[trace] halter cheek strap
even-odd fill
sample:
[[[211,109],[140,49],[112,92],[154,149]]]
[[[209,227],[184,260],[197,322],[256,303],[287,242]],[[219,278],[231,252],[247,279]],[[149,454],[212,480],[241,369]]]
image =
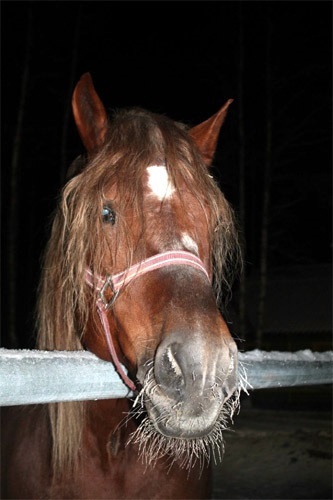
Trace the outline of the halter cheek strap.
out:
[[[132,391],[136,390],[135,384],[127,376],[124,371],[116,353],[110,331],[107,315],[107,311],[111,308],[115,301],[122,286],[145,273],[170,265],[187,265],[195,268],[203,272],[210,282],[208,273],[202,261],[192,253],[184,251],[171,251],[158,254],[130,267],[126,270],[113,276],[109,276],[105,277],[93,274],[90,269],[86,269],[86,280],[87,284],[98,291],[98,297],[96,303],[97,309],[103,328],[106,340],[111,357],[119,374],[124,382]]]

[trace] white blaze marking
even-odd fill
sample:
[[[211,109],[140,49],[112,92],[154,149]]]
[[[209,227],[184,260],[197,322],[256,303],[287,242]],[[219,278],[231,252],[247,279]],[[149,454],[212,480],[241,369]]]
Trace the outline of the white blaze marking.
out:
[[[170,197],[173,193],[175,189],[170,180],[165,166],[154,165],[147,167],[148,177],[148,185],[154,195],[160,200],[166,199]]]
[[[196,243],[187,233],[183,233],[181,240],[183,245],[186,249],[187,250],[197,255],[198,255],[198,247]]]

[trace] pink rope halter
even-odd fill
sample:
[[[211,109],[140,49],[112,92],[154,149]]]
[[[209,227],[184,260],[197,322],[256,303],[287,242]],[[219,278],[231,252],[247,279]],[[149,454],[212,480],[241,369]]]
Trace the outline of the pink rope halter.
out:
[[[136,391],[136,387],[132,380],[126,375],[116,353],[113,342],[109,326],[107,315],[107,311],[111,308],[115,301],[121,288],[132,280],[148,272],[170,265],[187,265],[195,268],[203,272],[210,282],[209,275],[202,261],[192,253],[184,251],[170,251],[158,254],[130,267],[124,271],[112,276],[109,275],[105,277],[92,274],[91,270],[87,268],[86,273],[86,280],[87,284],[98,291],[98,297],[96,303],[97,309],[103,328],[106,340],[111,357],[118,372],[124,382],[132,391]],[[111,298],[107,300],[105,293],[111,294]]]

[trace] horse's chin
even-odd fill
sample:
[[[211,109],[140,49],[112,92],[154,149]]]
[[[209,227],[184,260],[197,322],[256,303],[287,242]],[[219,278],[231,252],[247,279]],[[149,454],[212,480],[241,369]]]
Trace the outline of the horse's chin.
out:
[[[135,415],[140,418],[140,423],[137,429],[130,437],[129,442],[137,444],[142,461],[148,466],[154,466],[156,460],[166,456],[172,465],[176,460],[178,466],[190,470],[197,461],[203,466],[213,458],[214,462],[222,459],[224,448],[223,431],[230,427],[234,413],[239,409],[239,398],[241,387],[237,387],[235,391],[227,396],[216,390],[208,397],[202,398],[195,394],[185,400],[192,402],[175,401],[164,394],[154,382],[152,377],[144,386],[135,403],[133,410]]]
[[[182,439],[193,439],[202,438],[210,434],[215,426],[221,412],[222,404],[220,399],[211,400],[207,397],[205,403],[205,407],[200,398],[193,397],[186,399],[186,403],[181,401],[171,401],[163,395],[157,396],[156,391],[153,398],[145,401],[145,405],[147,413],[156,431],[160,433],[166,437]]]
[[[205,421],[203,420],[199,422],[191,422],[191,426],[190,430],[187,426],[182,425],[182,422],[170,420],[167,424],[162,425],[155,419],[153,419],[152,422],[157,432],[168,438],[185,439],[198,439],[203,438],[211,433],[216,423],[216,419],[213,424],[214,425],[207,426]]]
[[[211,434],[218,421],[225,417],[228,413],[231,418],[234,411],[233,405],[228,404],[228,400],[236,400],[233,396],[239,393],[237,386],[234,379],[234,374],[230,375],[231,380],[226,380],[224,386],[220,386],[216,383],[200,391],[195,387],[180,386],[177,390],[169,390],[156,382],[153,370],[149,369],[145,374],[143,386],[141,393],[141,404],[144,408],[150,420],[156,431],[166,437],[182,439],[195,439],[202,438]]]
[[[170,431],[169,429],[162,428],[146,414],[135,432],[131,434],[128,442],[138,446],[138,452],[141,460],[148,467],[154,467],[157,461],[164,458],[167,464],[171,465],[177,462],[177,467],[183,468],[189,471],[198,463],[202,470],[212,459],[214,463],[222,460],[224,449],[223,431],[230,426],[225,424],[230,416],[230,407],[226,410],[228,417],[222,411],[209,431],[207,426],[202,427],[202,429],[194,434],[180,429]]]

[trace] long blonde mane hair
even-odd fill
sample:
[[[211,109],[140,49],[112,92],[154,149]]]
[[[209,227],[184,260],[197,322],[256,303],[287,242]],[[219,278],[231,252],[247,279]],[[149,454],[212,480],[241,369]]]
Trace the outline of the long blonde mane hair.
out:
[[[105,190],[114,183],[117,187],[118,199],[116,237],[125,239],[131,230],[131,224],[120,216],[122,212],[129,205],[144,220],[142,205],[143,192],[140,180],[147,166],[163,161],[175,185],[181,179],[202,203],[209,207],[210,219],[210,240],[214,273],[214,284],[217,300],[226,297],[230,290],[232,282],[241,262],[240,250],[233,212],[214,180],[208,173],[207,168],[187,132],[186,127],[165,117],[139,109],[117,112],[109,126],[103,147],[87,163],[83,170],[69,181],[63,190],[55,216],[43,263],[37,310],[38,338],[37,347],[43,350],[84,350],[81,340],[87,326],[87,322],[95,303],[83,277],[87,265],[97,274],[103,274],[103,263],[107,248],[103,234],[101,216]],[[49,412],[53,443],[52,459],[53,471],[55,475],[73,471],[79,462],[78,457],[85,419],[85,402],[70,402],[49,404]],[[128,243],[127,260],[129,266],[132,259],[132,249]],[[112,263],[108,262],[108,268],[112,267]]]

